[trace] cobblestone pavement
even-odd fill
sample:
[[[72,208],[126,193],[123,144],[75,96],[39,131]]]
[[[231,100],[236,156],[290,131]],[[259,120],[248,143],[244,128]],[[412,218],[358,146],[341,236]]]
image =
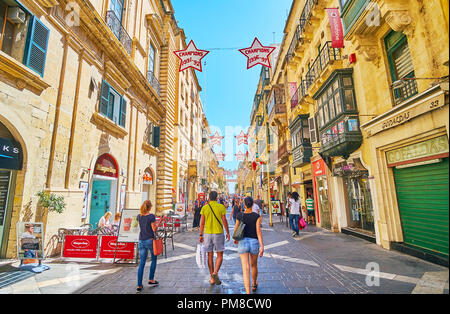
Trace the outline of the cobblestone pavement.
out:
[[[273,227],[268,226],[268,215],[263,220],[264,256],[258,261],[259,283],[257,294],[397,294],[424,293],[449,294],[449,269],[394,251],[388,251],[374,244],[358,238],[310,226],[297,238],[293,238],[285,222],[281,223],[278,217],[274,217]],[[244,294],[241,264],[236,245],[231,241],[226,243],[223,262],[219,275],[222,285],[209,285],[209,270],[199,268],[196,263],[195,252],[199,232],[187,231],[175,234],[174,239],[174,250],[169,240],[167,248],[167,259],[163,256],[159,257],[155,278],[161,283],[155,287],[144,286],[143,294]],[[46,263],[51,269],[15,284],[0,289],[0,293],[43,293],[112,294],[135,294],[137,271],[136,265],[112,265],[108,263],[81,263],[53,261]],[[148,261],[145,269],[144,280],[148,275],[150,262]],[[230,234],[233,226],[230,221]]]

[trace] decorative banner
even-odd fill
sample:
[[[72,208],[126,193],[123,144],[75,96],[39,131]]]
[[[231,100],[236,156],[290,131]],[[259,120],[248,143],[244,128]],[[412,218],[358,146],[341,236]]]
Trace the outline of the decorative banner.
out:
[[[218,153],[215,153],[218,160],[224,161],[225,156],[226,155],[222,152]]]
[[[239,152],[236,154],[235,155],[237,160],[239,161],[243,161],[245,159],[246,155],[245,153]]]
[[[251,47],[238,50],[248,58],[247,63],[247,70],[258,64],[266,67],[271,68],[270,60],[269,55],[277,48],[275,47],[262,46],[259,40],[255,37]]]
[[[98,236],[71,235],[66,235],[64,240],[63,257],[72,258],[88,258],[95,259],[97,256]]]
[[[224,137],[225,136],[220,136],[216,130],[216,133],[214,135],[210,136],[211,144],[212,148],[215,145],[221,145],[221,142]]]
[[[102,236],[101,239],[100,249],[100,253],[99,258],[106,258],[127,259],[133,259],[134,257],[135,243],[125,243],[117,242],[117,236]],[[116,248],[117,245],[117,250]]]
[[[88,199],[88,192],[89,184],[88,182],[80,181],[79,186],[80,190],[84,191],[83,192],[83,203],[82,214],[81,218],[85,218],[87,217]]]
[[[234,137],[237,139],[237,144],[239,145],[243,144],[248,145],[248,134],[246,134],[241,130],[240,134]]]
[[[179,73],[189,68],[192,68],[201,72],[202,70],[201,59],[205,57],[209,52],[209,51],[197,49],[192,39],[185,50],[174,51],[174,54],[181,60],[180,64]]]
[[[291,96],[291,108],[293,108],[297,106],[298,102],[297,83],[296,82],[288,82],[290,94]]]
[[[326,8],[329,18],[331,31],[332,43],[332,47],[335,48],[343,48],[344,46],[343,29],[342,22],[340,16],[339,9],[337,8]]]

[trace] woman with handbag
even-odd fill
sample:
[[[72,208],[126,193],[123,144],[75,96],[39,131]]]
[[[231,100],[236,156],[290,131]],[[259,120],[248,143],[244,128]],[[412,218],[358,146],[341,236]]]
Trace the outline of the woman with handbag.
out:
[[[160,284],[154,278],[157,262],[157,257],[154,253],[154,248],[153,243],[156,238],[155,233],[157,229],[156,221],[156,217],[150,211],[152,207],[152,203],[148,200],[145,200],[140,209],[140,213],[137,217],[139,224],[140,230],[139,237],[139,241],[138,248],[140,259],[138,270],[138,279],[137,292],[142,291],[143,287],[142,280],[143,282],[143,275],[147,257],[148,255],[149,250],[151,254],[151,262],[150,269],[148,285],[153,286]]]
[[[245,211],[238,214],[233,236],[235,245],[239,243],[238,250],[241,260],[243,272],[244,285],[247,294],[250,294],[250,270],[251,268],[252,286],[252,291],[255,292],[257,288],[258,284],[257,278],[258,274],[258,256],[262,258],[264,251],[264,247],[261,228],[261,223],[262,219],[260,215],[252,211],[253,205],[253,197],[246,197],[244,200]]]

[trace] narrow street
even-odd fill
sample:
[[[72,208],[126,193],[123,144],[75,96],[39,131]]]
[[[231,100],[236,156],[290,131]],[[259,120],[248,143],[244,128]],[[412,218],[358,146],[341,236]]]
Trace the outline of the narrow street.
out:
[[[448,268],[438,266],[398,252],[385,250],[376,245],[353,236],[331,232],[311,225],[301,232],[299,238],[293,238],[285,222],[274,216],[273,227],[269,227],[269,215],[263,215],[263,232],[265,252],[258,264],[259,286],[256,294],[407,294],[422,293],[449,294],[449,275]],[[167,259],[163,255],[159,257],[155,278],[160,282],[159,286],[153,287],[144,286],[143,294],[244,294],[241,264],[236,246],[231,241],[226,243],[223,263],[219,274],[222,284],[210,286],[208,269],[201,269],[197,266],[195,254],[198,232],[193,232],[189,226],[189,231],[175,233],[173,250],[169,239],[167,249]],[[77,294],[135,294],[137,271],[137,267],[133,265],[113,265],[109,262],[97,263],[75,263],[67,260],[63,262],[55,260],[44,264],[50,266],[50,270],[0,289],[0,293]],[[145,269],[144,278],[148,277],[149,261]],[[234,227],[230,222],[230,233]],[[378,276],[374,271],[378,265]]]

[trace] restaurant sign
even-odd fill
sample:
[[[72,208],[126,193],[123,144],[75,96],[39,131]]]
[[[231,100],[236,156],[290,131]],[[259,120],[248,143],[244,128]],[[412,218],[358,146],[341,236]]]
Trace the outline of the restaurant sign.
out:
[[[449,150],[449,145],[448,140],[446,135],[445,135],[410,145],[386,152],[387,164],[392,167],[404,162],[421,159],[429,157],[438,157],[443,154],[448,154]]]

